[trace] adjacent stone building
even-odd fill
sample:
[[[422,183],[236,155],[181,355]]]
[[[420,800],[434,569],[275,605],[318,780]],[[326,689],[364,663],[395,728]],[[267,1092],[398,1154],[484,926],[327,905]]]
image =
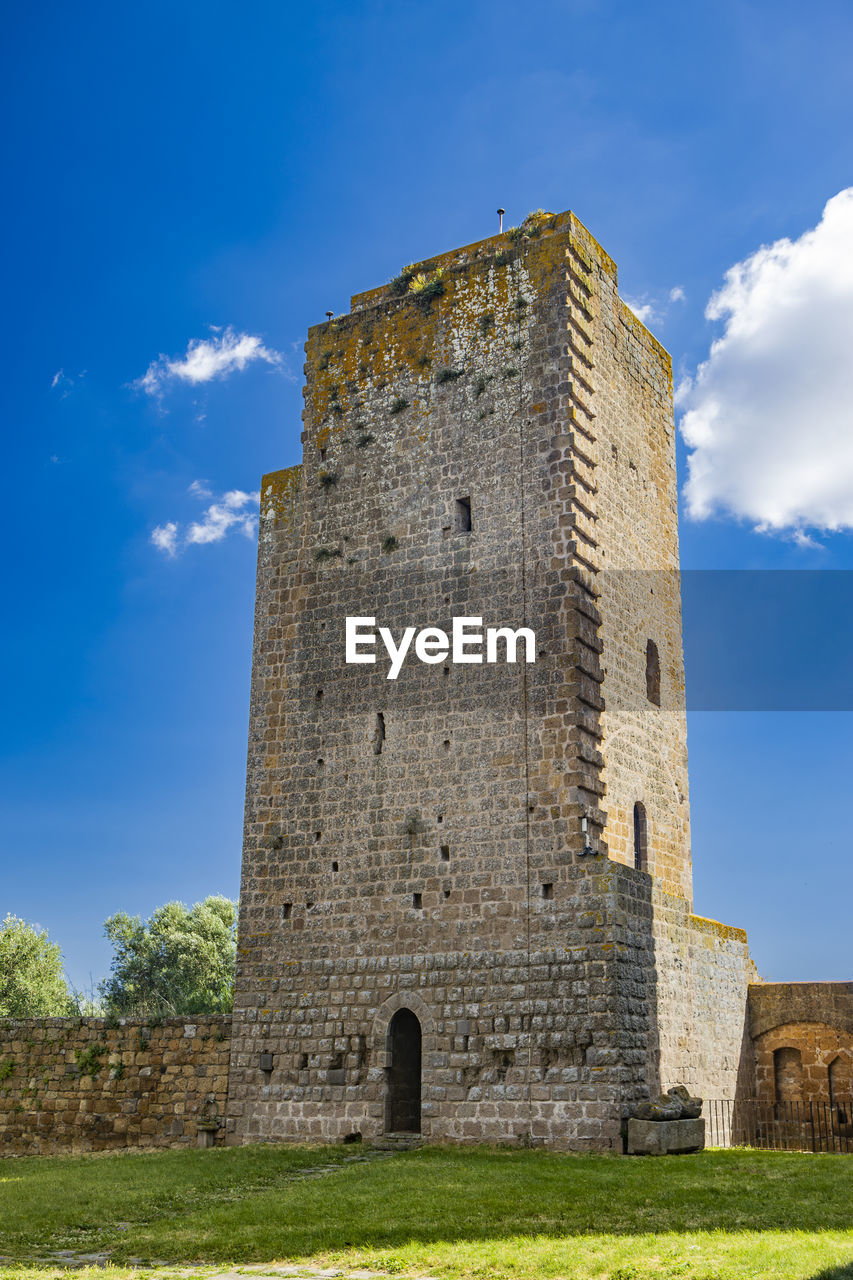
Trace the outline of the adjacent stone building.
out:
[[[572,214],[535,214],[520,228],[406,269],[395,282],[354,298],[351,313],[308,331],[302,465],[263,478],[237,989],[229,1086],[228,1141],[375,1138],[386,1132],[418,1132],[436,1141],[517,1140],[580,1149],[621,1149],[621,1123],[633,1103],[677,1081],[705,1095],[734,1096],[744,1043],[747,983],[755,976],[743,932],[692,915],[688,793],[671,370],[669,357],[619,297],[615,264]],[[476,619],[485,628],[528,629],[510,663],[505,634],[497,636],[490,661],[458,662],[432,631],[389,680],[389,657],[377,634],[372,665],[345,662],[345,619],[362,618],[361,630],[453,629],[453,619]]]
[[[749,1019],[755,1059],[755,1095],[758,1100],[774,1103],[820,1103],[842,1112],[840,1124],[849,1124],[853,1117],[853,983],[767,983],[749,988]]]

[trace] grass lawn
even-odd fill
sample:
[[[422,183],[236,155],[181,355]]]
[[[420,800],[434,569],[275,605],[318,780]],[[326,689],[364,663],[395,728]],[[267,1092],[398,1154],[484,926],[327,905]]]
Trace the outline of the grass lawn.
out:
[[[214,1266],[293,1260],[406,1274],[448,1277],[593,1277],[610,1280],[680,1277],[701,1280],[789,1277],[799,1280],[853,1280],[853,1156],[733,1150],[657,1159],[631,1159],[490,1148],[427,1148],[365,1163],[351,1161],[355,1148],[257,1146],[208,1151],[194,1150],[72,1158],[8,1159],[0,1162],[0,1254],[4,1255],[4,1277],[33,1277],[36,1265],[55,1251],[109,1252],[112,1265],[96,1274],[102,1280],[127,1274],[136,1261]]]

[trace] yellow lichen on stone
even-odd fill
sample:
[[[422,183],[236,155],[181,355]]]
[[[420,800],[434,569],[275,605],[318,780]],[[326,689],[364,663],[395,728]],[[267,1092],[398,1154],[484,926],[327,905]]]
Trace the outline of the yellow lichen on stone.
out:
[[[294,507],[298,500],[302,482],[302,466],[299,464],[292,467],[268,474],[263,477],[261,485],[261,501],[260,505],[261,519],[271,524],[289,526],[292,520]]]
[[[496,261],[492,249],[501,247],[501,237],[409,268],[414,280],[441,281],[443,293],[423,298],[416,287],[403,296],[387,287],[353,299],[354,313],[311,329],[306,347],[306,421],[313,445],[321,452],[345,443],[358,443],[357,435],[367,419],[374,429],[382,424],[385,414],[408,413],[413,435],[424,447],[430,438],[425,426],[444,372],[454,379],[464,373],[492,381],[519,376],[533,304],[539,287],[555,280],[561,242],[545,234],[533,238],[507,259]]]
[[[719,939],[733,940],[746,943],[747,939],[746,931],[737,927],[727,925],[712,919],[691,914],[690,922],[696,929],[712,935]]]

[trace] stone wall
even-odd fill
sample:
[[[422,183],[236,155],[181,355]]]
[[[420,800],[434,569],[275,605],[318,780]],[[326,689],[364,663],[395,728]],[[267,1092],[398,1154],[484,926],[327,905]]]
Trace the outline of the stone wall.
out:
[[[692,1093],[707,1099],[731,1099],[754,1096],[754,1067],[747,1015],[749,985],[759,978],[749,953],[745,931],[693,914],[684,900],[668,894],[657,883],[654,892],[654,927],[658,980],[658,1018],[660,1041],[660,1074],[664,1089],[683,1082]]]
[[[595,298],[596,322],[591,380],[596,388],[594,438],[587,447],[594,464],[594,545],[587,553],[594,568],[602,647],[601,782],[606,821],[604,840],[609,857],[650,872],[659,886],[690,903],[692,895],[684,674],[682,642],[672,377],[669,356],[619,297],[615,265],[599,273]],[[648,642],[656,647],[660,685],[655,700],[649,697],[646,674]],[[635,850],[634,813],[636,804],[643,805],[645,834],[642,851]]]
[[[621,1126],[626,1103],[655,1089],[655,987],[648,877],[599,857],[566,879],[566,903],[575,923],[547,946],[491,953],[483,951],[292,960],[261,1013],[248,1008],[238,1024],[230,1087],[229,1141],[338,1141],[355,1131],[374,1141],[385,1130],[389,1022],[401,1006],[415,1011],[423,1031],[422,1133],[429,1141],[528,1141],[578,1149],[621,1149]]]
[[[141,1147],[170,1147],[194,1144],[197,1137],[196,1120],[202,1106],[211,1097],[223,1115],[226,1103],[231,1017],[168,1018],[155,1025],[128,1018],[114,1025],[103,1019],[56,1018],[20,1020],[0,1019],[0,1155],[31,1155]]]
[[[749,992],[750,1028],[754,1045],[756,1081],[756,1097],[765,1102],[822,1102],[844,1107],[848,1116],[853,1108],[853,983],[769,983],[752,986]]]

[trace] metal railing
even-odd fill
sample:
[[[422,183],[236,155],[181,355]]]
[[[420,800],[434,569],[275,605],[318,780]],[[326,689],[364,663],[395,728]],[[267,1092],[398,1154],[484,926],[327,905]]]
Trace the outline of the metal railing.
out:
[[[705,1100],[703,1111],[706,1122],[706,1145],[717,1147],[746,1146],[764,1149],[818,1152],[853,1152],[853,1099],[845,1103],[830,1103],[818,1101],[796,1101],[776,1102],[753,1099],[741,1100]]]

